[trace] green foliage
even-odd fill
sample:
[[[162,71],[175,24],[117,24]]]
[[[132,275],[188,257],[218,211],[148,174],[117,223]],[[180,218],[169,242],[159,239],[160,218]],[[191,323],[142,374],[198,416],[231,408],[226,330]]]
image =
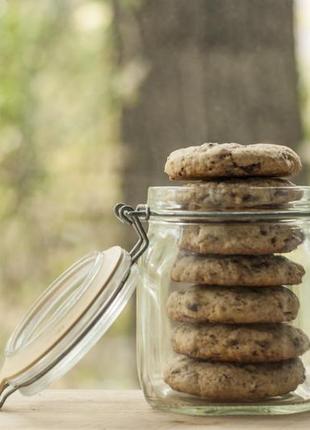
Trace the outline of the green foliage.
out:
[[[118,224],[112,217],[113,203],[120,199],[118,130],[119,104],[115,89],[115,71],[111,33],[112,10],[108,1],[56,0],[12,0],[7,3],[0,17],[0,226],[1,244],[0,249],[1,331],[1,345],[25,309],[56,275],[77,258],[93,249],[103,249],[121,240]],[[133,315],[129,309],[121,321],[104,342],[73,375],[64,380],[63,384],[93,384],[105,372],[97,366],[96,356],[111,342],[127,345],[122,339],[128,339]],[[126,380],[133,385],[135,368],[128,368]],[[101,363],[106,372],[113,375],[108,363]],[[134,355],[132,342],[130,348],[122,353]],[[83,376],[87,369],[87,377]]]

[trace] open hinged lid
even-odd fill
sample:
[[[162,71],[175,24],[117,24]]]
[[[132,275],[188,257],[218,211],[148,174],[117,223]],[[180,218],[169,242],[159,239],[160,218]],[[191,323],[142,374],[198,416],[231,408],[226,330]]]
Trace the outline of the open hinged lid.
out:
[[[18,389],[24,394],[29,395],[37,393],[71,369],[103,335],[120,314],[134,292],[137,279],[137,269],[133,264],[147,246],[148,241],[138,216],[132,208],[124,205],[117,205],[115,212],[120,219],[133,225],[139,236],[139,240],[129,253],[118,246],[113,247],[102,252],[96,251],[85,256],[75,263],[53,282],[34,304],[23,320],[14,331],[6,345],[4,362],[0,374],[0,408],[9,395]]]

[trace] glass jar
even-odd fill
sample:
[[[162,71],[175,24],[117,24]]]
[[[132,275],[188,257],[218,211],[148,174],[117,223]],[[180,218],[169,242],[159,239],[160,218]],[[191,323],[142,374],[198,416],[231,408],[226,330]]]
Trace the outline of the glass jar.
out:
[[[56,279],[35,303],[15,330],[7,344],[4,363],[0,373],[0,408],[14,391],[18,390],[25,395],[31,395],[41,391],[75,365],[102,336],[119,315],[133,293],[137,288],[137,361],[140,384],[147,401],[156,409],[195,415],[267,414],[287,414],[310,410],[309,340],[310,318],[307,311],[310,302],[309,277],[309,251],[310,187],[297,187],[280,179],[244,179],[166,187],[150,187],[146,204],[134,209],[121,203],[114,208],[116,216],[134,228],[140,238],[129,253],[117,246],[104,251],[96,251],[82,258]],[[149,223],[148,234],[144,229],[142,221]]]
[[[310,275],[309,208],[310,187],[250,186],[238,188],[234,184],[224,193],[220,187],[210,191],[209,187],[202,183],[175,187],[150,187],[148,195],[148,207],[150,211],[148,235],[149,245],[139,262],[141,280],[137,289],[137,350],[139,379],[146,399],[156,409],[195,415],[266,414],[285,414],[310,410],[310,355],[309,348],[310,324],[309,308],[310,298],[309,279]]]

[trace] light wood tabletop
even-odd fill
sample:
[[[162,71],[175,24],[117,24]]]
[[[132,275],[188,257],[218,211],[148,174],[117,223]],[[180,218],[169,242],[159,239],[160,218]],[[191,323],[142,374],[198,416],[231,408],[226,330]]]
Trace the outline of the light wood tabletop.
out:
[[[0,413],[0,430],[79,430],[83,429],[92,430],[120,430],[124,429],[145,430],[166,430],[175,429],[188,430],[200,428],[206,428],[210,430],[250,430],[254,429],[271,430],[286,429],[305,430],[310,428],[310,413],[292,415],[268,417],[264,416],[224,417],[190,417],[154,411],[145,401],[141,392],[137,390],[117,391],[91,390],[47,390],[41,394],[31,397],[23,397],[18,394],[12,395]]]

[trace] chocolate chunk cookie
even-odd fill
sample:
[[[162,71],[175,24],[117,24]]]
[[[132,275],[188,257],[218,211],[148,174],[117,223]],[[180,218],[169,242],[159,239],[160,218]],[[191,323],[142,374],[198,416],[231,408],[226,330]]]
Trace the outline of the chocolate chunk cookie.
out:
[[[305,369],[300,359],[293,359],[285,361],[272,363],[246,364],[211,362],[207,362],[199,361],[184,357],[178,357],[167,369],[164,376],[165,381],[172,389],[205,398],[211,401],[225,402],[236,401],[249,401],[260,400],[271,397],[285,394],[296,389],[298,385],[304,382],[305,378]]]
[[[187,254],[179,254],[171,272],[171,277],[173,281],[188,283],[207,285],[236,286],[255,286],[260,287],[298,284],[302,282],[302,278],[305,272],[302,266],[294,262],[283,256],[274,255],[256,256],[207,256]]]
[[[213,361],[236,362],[242,363],[263,362],[270,362],[286,360],[300,356],[309,349],[310,343],[308,337],[299,329],[286,324],[260,324],[238,325],[210,324],[199,325],[189,324],[180,324],[174,328],[172,336],[172,344],[175,352],[186,355],[192,358],[204,359]]]
[[[291,149],[284,146],[261,143],[250,145],[242,145],[235,143],[205,143],[200,146],[194,146],[176,150],[169,155],[165,167],[165,171],[169,176],[170,179],[203,179],[219,177],[278,176],[276,177],[297,175],[301,170],[301,161],[298,155]]]
[[[287,205],[288,203],[300,200],[304,193],[290,181],[286,179],[278,178],[255,178],[240,178],[215,180],[211,180],[204,182],[192,183],[180,186],[176,189],[172,189],[168,187],[165,197],[165,202],[168,206],[171,200],[171,207],[176,204],[185,210],[202,210],[206,211],[220,209],[242,209],[271,207]]]
[[[181,249],[202,254],[212,254],[231,255],[235,254],[244,255],[260,255],[276,253],[286,253],[293,250],[304,241],[304,235],[301,229],[296,226],[288,224],[274,223],[263,222],[265,223],[209,223],[188,225],[183,227],[179,245]]]
[[[243,287],[231,287],[211,286],[207,287],[201,286],[193,286],[193,287],[172,292],[168,298],[167,307],[168,316],[171,320],[185,322],[204,322],[234,324],[235,323],[274,323],[290,321],[296,318],[299,307],[299,302],[297,296],[286,287],[253,288]]]

